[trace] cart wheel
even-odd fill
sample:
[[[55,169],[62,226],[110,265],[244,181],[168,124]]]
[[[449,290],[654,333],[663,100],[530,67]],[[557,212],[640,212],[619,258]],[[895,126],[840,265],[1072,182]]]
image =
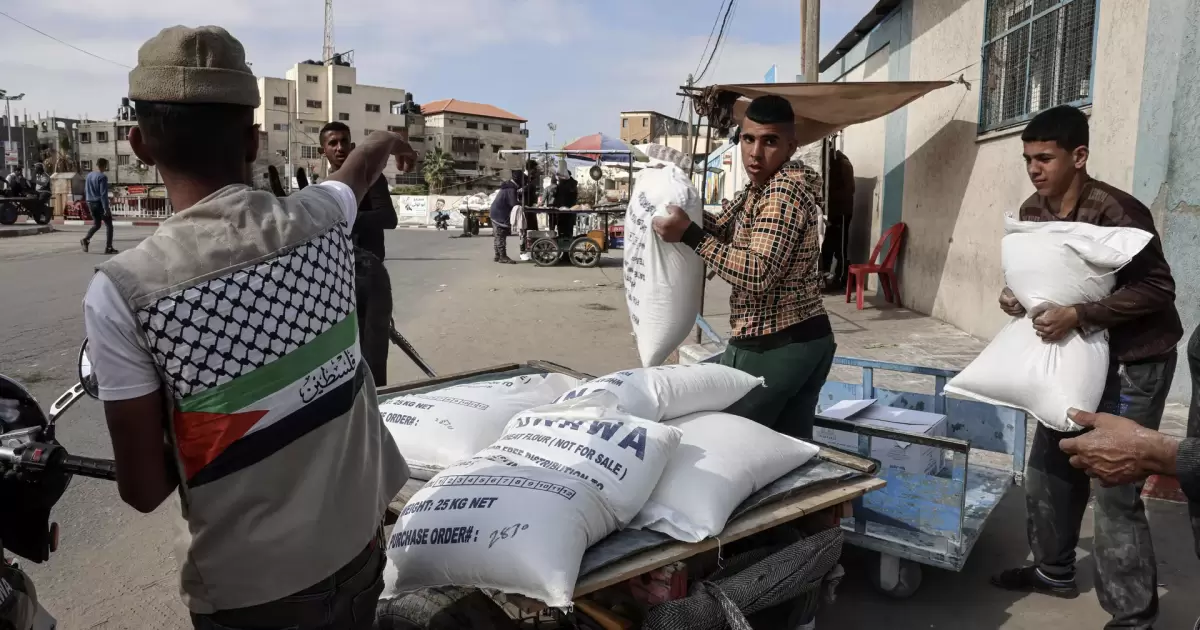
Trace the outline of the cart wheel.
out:
[[[12,204],[7,203],[3,204],[0,204],[0,224],[11,225],[15,223],[18,217],[18,209]]]
[[[552,266],[558,263],[561,258],[562,253],[557,244],[553,239],[543,238],[536,241],[530,246],[529,251],[530,256],[534,263],[539,266],[546,267]]]
[[[896,599],[905,599],[915,594],[921,585],[922,579],[922,566],[915,562],[886,554],[874,554],[876,559],[874,566],[869,568],[868,573],[869,580],[874,588],[881,593]]]
[[[582,236],[577,238],[571,243],[568,254],[570,261],[574,266],[584,268],[589,268],[597,266],[601,257],[601,251],[599,246],[590,238],[586,236]]]
[[[516,625],[498,605],[478,590],[452,587],[421,589],[390,600],[380,600],[376,609],[376,621],[374,626],[375,630],[456,630],[464,628],[515,629]]]
[[[44,207],[32,213],[32,217],[36,224],[41,225],[48,225],[51,221],[51,212],[49,208]]]

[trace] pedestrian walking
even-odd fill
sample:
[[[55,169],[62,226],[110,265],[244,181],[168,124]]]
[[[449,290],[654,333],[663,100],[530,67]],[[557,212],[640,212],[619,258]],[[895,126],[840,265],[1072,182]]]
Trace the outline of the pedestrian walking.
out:
[[[85,198],[94,222],[86,235],[80,242],[84,253],[89,250],[90,241],[103,224],[107,229],[105,254],[115,254],[119,252],[113,247],[113,236],[114,230],[109,199],[109,182],[105,172],[108,166],[108,161],[101,157],[96,163],[92,171],[87,175],[85,183]]]

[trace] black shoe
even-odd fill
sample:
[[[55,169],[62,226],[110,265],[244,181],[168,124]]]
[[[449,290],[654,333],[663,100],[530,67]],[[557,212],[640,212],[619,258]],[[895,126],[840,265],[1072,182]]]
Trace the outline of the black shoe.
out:
[[[85,238],[86,239],[81,239],[80,242],[83,252],[88,252],[89,248],[89,243],[87,239]]]
[[[104,254],[110,255],[119,253],[119,250],[110,247],[105,250]]]
[[[1065,599],[1073,599],[1079,596],[1079,592],[1073,577],[1066,579],[1053,579],[1046,576],[1037,567],[1029,566],[1016,569],[1006,570],[992,577],[990,581],[993,586],[1011,591],[1040,593]]]
[[[506,256],[497,259],[496,262],[502,264],[517,264],[516,261],[511,259]]]

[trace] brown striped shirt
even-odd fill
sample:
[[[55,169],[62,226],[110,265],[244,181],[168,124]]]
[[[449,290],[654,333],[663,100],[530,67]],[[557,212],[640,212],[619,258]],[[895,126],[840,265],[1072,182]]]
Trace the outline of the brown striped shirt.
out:
[[[1075,207],[1065,216],[1058,216],[1050,207],[1048,200],[1035,193],[1021,206],[1020,219],[1024,221],[1075,221],[1106,227],[1134,227],[1151,233],[1155,237],[1130,263],[1117,272],[1116,288],[1111,295],[1099,301],[1076,306],[1081,328],[1088,331],[1108,330],[1112,357],[1123,363],[1137,362],[1161,357],[1175,349],[1183,333],[1181,321],[1175,306],[1175,284],[1149,209],[1134,197],[1101,181],[1089,178],[1083,187]]]

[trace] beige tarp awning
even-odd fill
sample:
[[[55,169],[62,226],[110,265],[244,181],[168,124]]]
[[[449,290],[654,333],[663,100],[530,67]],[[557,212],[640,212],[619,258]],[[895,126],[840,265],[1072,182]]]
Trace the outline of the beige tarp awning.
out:
[[[705,88],[684,88],[696,97],[711,95],[706,104],[714,105],[721,100],[718,96],[723,92],[740,96],[732,106],[732,124],[739,124],[751,99],[768,94],[781,95],[790,102],[796,114],[797,134],[801,145],[812,143],[850,126],[879,118],[899,109],[934,90],[951,85],[952,81],[907,82],[845,82],[823,83],[743,84],[718,85]],[[703,112],[720,121],[720,115],[715,112]]]

